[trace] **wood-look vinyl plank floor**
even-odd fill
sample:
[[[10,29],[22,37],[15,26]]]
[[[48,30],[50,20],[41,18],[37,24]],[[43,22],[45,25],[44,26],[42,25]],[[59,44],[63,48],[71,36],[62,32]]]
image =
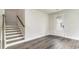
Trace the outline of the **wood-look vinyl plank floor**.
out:
[[[33,40],[32,40],[28,42],[26,42],[12,46],[7,48],[8,49],[78,49],[79,47],[79,40],[75,40],[61,37],[48,35],[48,36],[43,37]]]

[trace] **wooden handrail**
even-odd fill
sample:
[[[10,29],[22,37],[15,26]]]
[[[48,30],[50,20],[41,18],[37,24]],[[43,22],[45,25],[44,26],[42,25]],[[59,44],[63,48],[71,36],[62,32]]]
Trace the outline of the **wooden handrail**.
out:
[[[18,19],[22,26],[25,27],[19,16],[17,16]]]

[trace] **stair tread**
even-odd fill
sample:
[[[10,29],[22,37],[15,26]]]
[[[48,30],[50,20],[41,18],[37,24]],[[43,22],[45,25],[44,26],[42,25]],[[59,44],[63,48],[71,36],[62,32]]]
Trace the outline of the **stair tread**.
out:
[[[17,27],[15,26],[5,26],[8,27]]]
[[[24,40],[24,38],[21,38],[21,39],[9,41],[5,42],[8,44],[13,43],[19,41]]]
[[[18,30],[14,31],[16,30],[12,31],[6,31],[6,33],[9,32],[18,32]]]
[[[7,32],[6,34],[18,33],[21,33],[19,32]]]
[[[15,31],[19,29],[11,29],[9,30],[5,30],[8,31]]]
[[[18,30],[20,28],[7,28],[4,30]]]
[[[10,46],[20,43],[23,41],[24,41],[24,36],[20,31],[19,27],[18,27],[11,25],[6,25],[5,30],[6,37],[6,41],[7,45],[6,44],[7,47]]]
[[[6,36],[7,38],[10,37],[19,36],[24,34],[18,34],[16,35],[12,35]]]
[[[18,32],[16,33],[5,34],[7,35],[5,36],[13,35],[22,34]]]
[[[25,40],[23,40],[13,43],[11,43],[6,45],[7,48],[13,46],[17,44],[19,44],[23,42],[25,42]]]
[[[6,36],[7,41],[9,39],[20,37],[24,36],[22,35],[17,35],[19,36],[7,37]]]
[[[18,40],[23,38],[25,37],[16,37],[18,38],[13,38],[9,40],[5,40],[7,41],[9,41]]]
[[[20,30],[6,30],[6,32],[18,32]]]

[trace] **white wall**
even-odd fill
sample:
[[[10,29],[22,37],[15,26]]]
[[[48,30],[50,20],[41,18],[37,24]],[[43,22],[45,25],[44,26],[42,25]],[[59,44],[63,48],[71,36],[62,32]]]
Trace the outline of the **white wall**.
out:
[[[6,24],[11,25],[17,25],[16,14],[16,9],[5,9],[6,20]]]
[[[53,35],[58,35],[56,32],[56,20],[54,19],[55,15],[64,14],[64,24],[65,28],[64,29],[64,36],[70,38],[74,39],[78,39],[79,41],[79,10],[65,10],[63,11],[49,15],[50,17],[50,34]],[[60,36],[62,36],[61,34]]]
[[[25,24],[25,10],[23,9],[5,9],[6,19],[7,21],[5,22],[9,25],[17,25],[17,20],[16,15],[17,15],[22,19],[20,20],[24,23],[22,24]]]
[[[20,17],[20,18],[24,25],[25,23],[25,9],[17,9],[16,14],[16,15]]]
[[[35,10],[30,9],[32,10],[28,9],[26,9],[25,12],[25,19],[26,25],[25,23],[26,27],[26,40],[30,40],[38,38],[43,36],[48,35],[48,15],[39,11]]]

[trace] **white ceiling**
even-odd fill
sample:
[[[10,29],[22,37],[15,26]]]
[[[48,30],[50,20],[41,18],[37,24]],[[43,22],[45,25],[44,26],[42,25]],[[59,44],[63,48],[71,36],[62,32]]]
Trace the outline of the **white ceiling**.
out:
[[[62,9],[37,9],[40,11],[48,14],[53,13],[64,10]]]

